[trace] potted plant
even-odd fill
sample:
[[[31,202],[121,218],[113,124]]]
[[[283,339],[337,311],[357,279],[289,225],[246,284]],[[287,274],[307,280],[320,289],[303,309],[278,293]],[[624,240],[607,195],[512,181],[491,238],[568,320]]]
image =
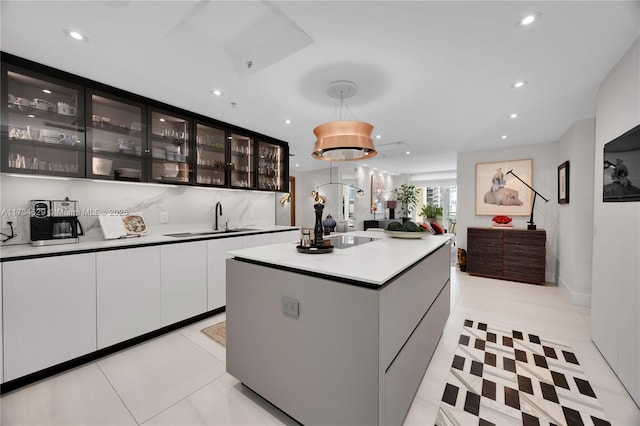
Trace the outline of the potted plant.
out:
[[[421,216],[428,222],[433,222],[442,217],[443,212],[443,208],[430,203],[425,204],[427,205],[423,205],[419,214]]]
[[[412,211],[416,206],[418,201],[417,194],[417,189],[412,185],[403,184],[398,188],[394,189],[393,192],[395,198],[399,204],[400,208],[400,214],[404,221],[408,220]]]

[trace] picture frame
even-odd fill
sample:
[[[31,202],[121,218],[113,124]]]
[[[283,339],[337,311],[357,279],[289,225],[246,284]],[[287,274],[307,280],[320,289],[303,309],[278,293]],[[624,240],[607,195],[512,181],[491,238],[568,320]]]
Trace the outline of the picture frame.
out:
[[[558,204],[568,204],[570,199],[570,168],[569,161],[566,161],[558,166]]]
[[[533,188],[533,159],[520,159],[476,164],[476,180],[475,215],[495,216],[499,215],[510,216],[530,216],[534,192],[513,175],[516,175]]]

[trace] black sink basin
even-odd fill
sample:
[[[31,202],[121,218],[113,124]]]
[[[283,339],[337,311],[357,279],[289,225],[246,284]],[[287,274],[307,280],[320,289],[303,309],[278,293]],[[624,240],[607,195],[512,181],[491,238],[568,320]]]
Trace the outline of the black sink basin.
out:
[[[255,231],[255,229],[243,228],[235,228],[233,229],[224,229],[208,231],[194,232],[186,232],[180,233],[165,234],[163,235],[178,238],[185,238],[201,236],[213,235],[233,233],[251,231]]]

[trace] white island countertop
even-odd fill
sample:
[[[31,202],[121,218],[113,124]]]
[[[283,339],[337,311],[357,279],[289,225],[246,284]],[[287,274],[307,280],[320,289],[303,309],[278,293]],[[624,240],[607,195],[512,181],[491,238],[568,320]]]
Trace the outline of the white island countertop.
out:
[[[358,231],[345,234],[331,234],[336,237],[341,235],[376,238],[375,241],[343,249],[335,248],[332,253],[320,254],[299,253],[296,248],[297,243],[284,243],[237,250],[228,253],[236,258],[270,265],[281,268],[297,270],[306,274],[318,274],[378,286],[382,285],[443,245],[451,239],[450,235],[437,235],[427,234],[421,239],[406,239],[392,238],[381,232],[373,232]]]

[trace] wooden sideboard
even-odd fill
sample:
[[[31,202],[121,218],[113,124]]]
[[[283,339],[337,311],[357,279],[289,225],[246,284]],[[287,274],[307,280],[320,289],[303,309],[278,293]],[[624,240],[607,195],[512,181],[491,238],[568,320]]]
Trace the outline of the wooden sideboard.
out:
[[[474,275],[543,285],[545,281],[546,232],[542,230],[529,230],[505,228],[467,228],[467,273]]]

